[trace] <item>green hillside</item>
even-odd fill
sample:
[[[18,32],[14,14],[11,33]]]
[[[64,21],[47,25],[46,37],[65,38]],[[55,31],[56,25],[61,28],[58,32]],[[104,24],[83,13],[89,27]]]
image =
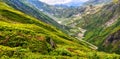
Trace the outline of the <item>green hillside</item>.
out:
[[[5,2],[10,6],[18,10],[22,11],[22,12],[27,14],[40,20],[41,21],[42,21],[53,26],[57,26],[55,27],[58,28],[64,32],[67,32],[62,28],[65,27],[59,24],[54,20],[46,15],[38,9],[30,4],[30,3],[27,2],[27,0],[4,0],[4,2]]]
[[[110,54],[102,52],[97,52],[96,50],[92,50],[89,46],[91,45],[87,45],[87,43],[80,41],[65,34],[61,31],[55,28],[55,27],[45,23],[37,19],[26,14],[11,7],[5,3],[0,0],[0,59],[119,59],[120,57],[119,55],[115,54]]]
[[[84,36],[85,36],[84,40],[85,40],[97,46],[98,46],[100,51],[104,51],[113,53],[114,52],[120,54],[120,44],[119,46],[120,42],[119,36],[120,34],[119,32],[120,28],[120,23],[119,19],[120,21],[120,15],[119,17],[120,13],[120,9],[119,6],[120,8],[120,3],[113,3],[106,5],[102,7],[99,11],[94,14],[89,14],[85,16],[83,16],[83,18],[79,20],[78,25],[77,23],[77,27],[81,27],[87,30],[87,31]],[[81,25],[82,24],[84,25]]]
[[[112,2],[112,0],[90,0],[84,4],[89,5],[93,4],[92,5],[102,4],[106,4]]]

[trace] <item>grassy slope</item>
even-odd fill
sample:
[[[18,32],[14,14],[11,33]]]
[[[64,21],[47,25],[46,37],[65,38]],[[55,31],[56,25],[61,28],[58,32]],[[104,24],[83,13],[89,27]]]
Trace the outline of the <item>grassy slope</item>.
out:
[[[36,19],[25,14],[10,7],[6,4],[2,2],[0,2],[0,35],[0,59],[4,59],[4,58],[8,59],[9,58],[18,59],[22,58],[23,59],[30,59],[35,58],[33,59],[42,58],[62,58],[60,59],[67,58],[72,58],[76,59],[77,58],[81,58],[85,59],[89,58],[93,59],[98,58],[115,58],[119,59],[120,57],[119,55],[113,54],[108,54],[101,52],[97,52],[92,50],[88,48],[87,47],[84,43],[80,42],[77,40],[71,37],[70,37],[58,30],[54,27],[39,21]],[[51,48],[50,44],[47,42],[47,38],[49,37],[57,44],[57,48],[55,49]]]
[[[46,15],[42,12],[37,9],[37,8],[33,6],[28,2],[26,1],[28,0],[4,0],[8,5],[9,3],[9,7],[10,6],[25,13],[40,20],[41,21],[45,22],[52,25],[53,26],[55,26],[61,30],[65,32],[66,32],[63,28],[63,26],[59,24],[54,20]]]
[[[112,4],[114,3],[107,5],[102,8],[102,10],[101,10],[95,14],[91,15],[86,15],[88,16],[84,17],[85,18],[80,21],[85,20],[87,21],[82,22],[79,24],[77,25],[80,26],[82,25],[80,24],[86,24],[82,26],[84,28],[88,30],[85,34],[85,36],[84,40],[88,41],[93,44],[98,46],[99,48],[99,50],[103,50],[109,52],[114,52],[119,53],[119,49],[120,50],[118,46],[120,45],[117,43],[120,43],[119,41],[115,44],[112,46],[111,44],[113,43],[110,43],[110,46],[106,47],[104,47],[104,42],[106,41],[107,37],[116,32],[120,29],[119,26],[120,26],[119,22],[120,23],[119,21],[117,21],[110,26],[108,27],[106,27],[105,23],[107,23],[107,22],[115,17],[117,16],[115,15],[118,15],[116,19],[114,19],[114,20],[118,19],[116,20],[119,20],[119,15],[120,15],[119,11],[120,13],[119,9],[120,11],[119,4]]]

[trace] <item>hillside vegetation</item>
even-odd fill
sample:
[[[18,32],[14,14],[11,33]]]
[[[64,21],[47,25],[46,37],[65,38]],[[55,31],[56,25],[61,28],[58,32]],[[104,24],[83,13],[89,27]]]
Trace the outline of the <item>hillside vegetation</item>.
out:
[[[85,43],[69,36],[65,34],[61,31],[55,28],[55,27],[45,23],[39,20],[24,13],[11,7],[7,4],[1,0],[0,1],[0,59],[45,59],[43,58],[48,59],[89,59],[87,58],[92,59],[119,59],[120,57],[119,55],[115,54],[110,54],[102,52],[99,52],[95,50],[90,49],[89,45],[88,45]]]
[[[82,17],[82,19],[80,19],[76,26],[78,27],[82,27],[82,28],[87,30],[87,31],[84,36],[85,37],[84,40],[85,40],[97,46],[98,46],[100,51],[104,51],[112,53],[114,52],[120,54],[120,44],[119,46],[120,41],[119,37],[120,33],[119,34],[120,27],[120,23],[119,25],[120,21],[119,22],[120,18],[120,15],[119,17],[120,13],[120,9],[119,6],[120,8],[120,3],[118,2],[116,3],[111,3],[102,7],[99,11],[93,14],[89,14],[85,16]]]
[[[53,26],[57,26],[55,27],[58,28],[63,31],[66,32],[63,28],[63,26],[59,24],[54,20],[46,15],[35,7],[31,5],[31,4],[26,1],[28,0],[4,0],[8,5],[18,10],[22,11],[22,12],[27,14],[40,20],[41,21],[42,21]]]
[[[104,11],[102,12],[101,12],[101,16],[97,18],[96,17],[96,16],[92,18],[96,19],[94,18],[98,19],[98,21],[96,20],[97,21],[90,23],[92,24],[87,25],[89,26],[85,28],[89,28],[89,32],[87,32],[85,36],[86,36],[85,40],[86,39],[91,42],[94,42],[94,44],[99,46],[100,48],[100,50],[104,50],[108,52],[115,52],[120,54],[120,50],[119,45],[120,41],[119,40],[119,32],[118,32],[120,28],[118,27],[120,26],[119,24],[120,22],[119,21],[120,17],[119,19],[120,12],[119,14],[120,10],[119,12],[120,9],[119,6],[120,8],[119,4],[114,5],[113,4],[106,6]],[[103,18],[100,17],[103,16],[107,16]],[[103,14],[102,13],[106,12],[107,13]],[[100,13],[98,14],[96,15],[100,15]],[[95,32],[97,33],[92,33]],[[102,43],[102,47],[101,45]],[[96,27],[98,28],[95,28]]]

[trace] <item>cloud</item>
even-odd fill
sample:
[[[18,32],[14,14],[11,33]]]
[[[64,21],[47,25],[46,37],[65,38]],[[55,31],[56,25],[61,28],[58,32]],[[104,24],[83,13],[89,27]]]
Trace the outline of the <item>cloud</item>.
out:
[[[64,4],[72,2],[85,2],[89,0],[39,0],[41,1],[51,5],[60,4]]]
[[[65,4],[71,2],[73,0],[39,0],[41,1],[51,5],[60,4]]]
[[[90,0],[75,0],[73,1],[85,2]]]

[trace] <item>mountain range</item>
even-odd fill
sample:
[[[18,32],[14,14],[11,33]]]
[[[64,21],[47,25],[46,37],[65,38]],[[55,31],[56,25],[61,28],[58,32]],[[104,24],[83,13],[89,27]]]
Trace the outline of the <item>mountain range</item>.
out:
[[[45,3],[38,0],[26,0],[35,7],[46,13],[54,16],[58,18],[68,18],[81,13],[85,10],[86,6],[92,5],[90,4],[96,5],[104,3],[109,3],[112,1],[110,0],[90,0],[86,2],[82,2],[77,0],[75,1],[73,1],[69,3],[64,4],[60,4],[50,5]]]
[[[120,20],[119,22],[120,16],[119,18],[120,3],[118,2],[114,3],[114,2],[109,3],[105,5],[99,6],[91,6],[91,5],[87,7],[82,11],[81,15],[77,16],[76,17],[77,20],[72,20],[72,22],[68,25],[60,24],[49,16],[50,15],[54,12],[57,13],[58,9],[64,11],[64,8],[59,6],[60,7],[52,6],[48,5],[44,3],[38,2],[38,0],[0,0],[0,59],[120,59],[119,51],[120,51],[119,45],[120,41],[119,39],[120,31],[119,33],[120,27]],[[72,35],[70,37],[71,32],[73,32],[69,30],[71,30],[75,31],[75,33],[79,30],[81,30],[77,33],[83,32],[84,35],[82,36],[85,38],[81,38],[75,35],[77,35],[78,34]],[[71,11],[71,8],[75,10],[76,7],[66,7],[65,12],[66,10],[70,13],[72,13],[68,11]],[[51,9],[55,9],[53,8],[57,8],[56,11]],[[52,13],[47,14],[49,12],[46,10],[48,10]],[[71,18],[72,19],[71,17],[66,17],[69,19]],[[76,14],[79,11],[75,11]],[[59,18],[62,16],[56,15],[60,17],[57,18]],[[55,17],[54,14],[53,17]],[[65,18],[61,19],[64,20],[64,19]],[[68,20],[69,21],[70,23],[70,20]],[[73,25],[75,26],[70,26]]]
[[[90,0],[84,3],[84,4],[88,5],[93,4],[91,5],[102,4],[106,4],[112,2],[112,0]]]
[[[119,37],[119,28],[120,30],[119,25],[120,27],[119,22],[119,16],[120,12],[119,14],[120,10],[119,12],[120,8],[119,7],[120,3],[119,2],[117,3],[110,3],[106,5],[102,6],[104,7],[98,7],[100,8],[93,7],[90,9],[88,10],[90,11],[86,11],[85,14],[82,15],[82,17],[72,22],[71,25],[74,24],[75,24],[74,27],[79,28],[79,27],[87,31],[84,34],[84,40],[85,40],[99,47],[99,50],[107,52],[114,53],[112,52],[120,54],[119,51],[120,51],[120,47],[119,42],[120,44]]]

